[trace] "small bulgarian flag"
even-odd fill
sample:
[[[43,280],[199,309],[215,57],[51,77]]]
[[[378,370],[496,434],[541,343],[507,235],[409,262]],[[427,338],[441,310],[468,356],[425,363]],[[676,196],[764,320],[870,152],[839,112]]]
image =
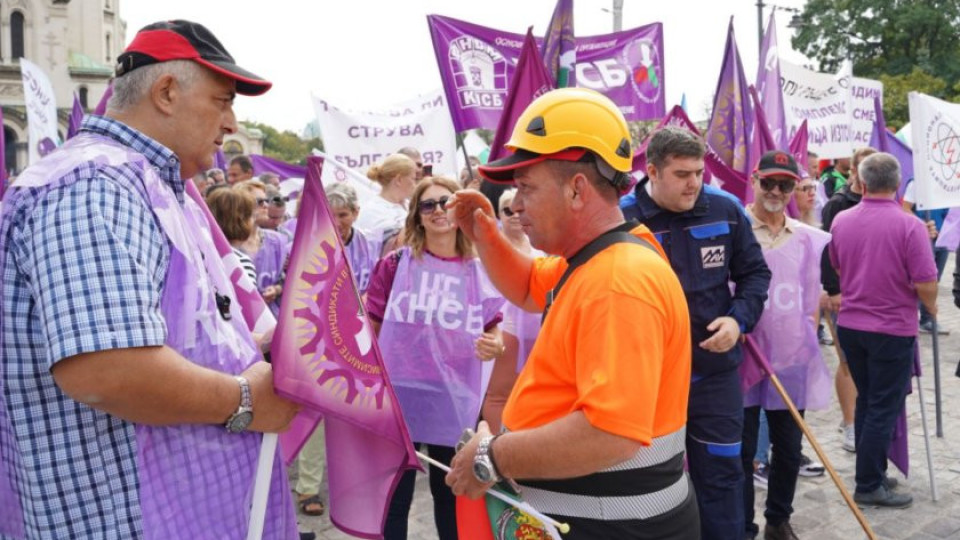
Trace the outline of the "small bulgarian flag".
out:
[[[458,535],[461,540],[561,540],[560,534],[555,527],[536,518],[524,511],[523,507],[530,507],[525,502],[515,507],[489,494],[483,498],[474,500],[463,497],[457,497],[457,515]],[[509,484],[501,482],[494,489],[516,500],[520,500],[519,496]]]

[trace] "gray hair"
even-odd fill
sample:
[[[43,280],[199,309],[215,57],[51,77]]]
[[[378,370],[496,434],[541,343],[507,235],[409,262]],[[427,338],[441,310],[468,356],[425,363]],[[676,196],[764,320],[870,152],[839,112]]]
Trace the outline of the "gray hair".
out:
[[[665,166],[669,158],[676,157],[683,157],[702,158],[706,152],[706,147],[702,138],[687,129],[673,126],[667,126],[654,132],[650,139],[646,151],[647,164],[652,164],[659,170]]]
[[[125,112],[138,103],[147,95],[154,82],[161,77],[168,74],[173,75],[180,85],[184,87],[189,87],[199,79],[206,75],[205,68],[190,60],[173,60],[171,61],[154,63],[133,70],[113,80],[113,93],[108,102],[107,106],[109,110],[117,112]]]
[[[900,164],[894,156],[888,153],[879,152],[868,156],[861,161],[858,168],[859,176],[868,193],[891,193],[896,191],[900,183]]]
[[[358,211],[359,207],[357,193],[353,187],[345,183],[335,183],[324,187],[328,202],[332,208],[347,208],[353,211]]]

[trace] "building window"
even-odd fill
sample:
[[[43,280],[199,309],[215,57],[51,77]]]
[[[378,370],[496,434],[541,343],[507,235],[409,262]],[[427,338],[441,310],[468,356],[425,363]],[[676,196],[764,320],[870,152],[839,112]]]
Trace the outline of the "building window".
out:
[[[112,61],[111,34],[107,33],[105,37],[105,50],[106,62],[111,65]]]
[[[78,92],[80,102],[82,107],[85,111],[89,110],[88,101],[88,88],[84,86],[80,86]]]
[[[25,43],[24,36],[24,16],[20,11],[15,11],[11,13],[10,22],[11,29],[12,57],[14,59],[18,59],[25,56],[24,43]]]

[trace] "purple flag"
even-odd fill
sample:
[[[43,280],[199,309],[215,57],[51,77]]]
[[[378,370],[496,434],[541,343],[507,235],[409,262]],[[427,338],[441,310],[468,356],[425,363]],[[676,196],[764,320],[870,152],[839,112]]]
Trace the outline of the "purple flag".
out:
[[[280,180],[284,180],[288,178],[305,178],[307,171],[307,167],[303,166],[290,164],[280,160],[260,155],[250,155],[255,174],[270,172],[277,174]]]
[[[682,106],[674,106],[660,121],[656,127],[651,133],[664,127],[669,126],[675,126],[684,128],[700,136],[701,134],[689,118]],[[642,171],[645,175],[646,163],[646,150],[649,143],[649,138],[646,138],[634,153],[632,164],[632,171]]]
[[[509,139],[517,120],[521,114],[532,101],[553,88],[551,78],[539,54],[535,40],[532,33],[532,29],[528,29],[524,44],[516,68],[515,75],[512,79],[503,112],[490,148],[489,161],[497,160],[509,153],[503,146]]]
[[[787,148],[789,143],[787,126],[785,118],[781,80],[780,67],[774,9],[770,15],[766,30],[762,40],[757,77],[755,82],[760,102],[769,124],[769,128],[774,140],[776,148]]]
[[[778,146],[770,130],[764,110],[760,104],[756,88],[752,84],[749,88],[752,101],[754,107],[755,117],[753,140],[751,141],[752,151],[751,155],[754,156],[757,162],[764,153],[772,150],[789,150],[789,146]],[[800,214],[793,196],[788,201],[786,212],[790,217],[797,218]],[[747,196],[753,198],[752,185],[748,191]],[[756,165],[751,165],[751,171],[756,168]]]
[[[98,104],[95,109],[93,114],[98,115],[104,115],[106,111],[108,102],[113,93],[112,82],[108,86],[106,90]]]
[[[789,151],[794,157],[803,172],[807,171],[809,164],[808,144],[809,136],[807,121],[804,120],[794,135],[789,144]]]
[[[79,131],[84,115],[84,110],[79,98],[78,93],[74,92],[71,112],[68,121],[68,127],[66,137],[68,140],[74,136]]]
[[[753,128],[754,118],[745,77],[736,44],[732,18],[731,16],[721,71],[714,99],[712,114],[706,134],[706,140],[708,145],[729,168],[745,176],[749,176],[754,160],[751,154],[750,137]]]
[[[386,373],[379,348],[356,287],[352,273],[320,182],[323,158],[310,157],[281,309],[279,321],[272,344],[274,380],[278,393],[305,406],[291,428],[279,438],[284,459],[291,461],[315,427],[318,416],[323,415],[326,438],[331,520],[342,531],[365,538],[381,538],[388,505],[395,488],[405,470],[420,468],[394,392]]]
[[[558,0],[545,35],[541,52],[545,67],[555,83],[554,87],[561,88],[575,85],[573,70],[576,63],[576,46],[574,34],[573,5],[573,0]]]
[[[898,200],[902,200],[908,182],[914,177],[912,149],[887,129],[880,99],[876,96],[874,99],[875,119],[870,141],[870,146],[880,151],[892,154],[899,162],[901,169],[901,182],[898,192]]]
[[[456,131],[478,128],[496,129],[505,103],[509,86],[524,39],[523,35],[498,30],[447,17],[430,14],[427,18],[438,66]],[[662,24],[654,23],[641,27],[607,35],[575,38],[577,54],[576,75],[577,85],[600,91],[617,104],[628,121],[646,120],[663,117],[665,108]]]
[[[741,388],[744,393],[757,384],[768,377],[773,371],[772,367],[757,345],[752,336],[745,334],[742,346],[742,353],[743,359],[739,368],[741,380]]]
[[[228,164],[224,153],[223,152],[222,148],[218,148],[215,154],[214,159],[214,167],[218,168],[224,171],[228,168]]]

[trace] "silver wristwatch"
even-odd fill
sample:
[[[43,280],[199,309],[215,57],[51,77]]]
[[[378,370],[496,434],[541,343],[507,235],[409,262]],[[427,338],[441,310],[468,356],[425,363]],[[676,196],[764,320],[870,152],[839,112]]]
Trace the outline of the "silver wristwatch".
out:
[[[491,435],[482,438],[479,442],[476,453],[474,457],[473,470],[474,476],[483,484],[500,482],[501,478],[494,464],[490,450],[491,443],[496,438]]]
[[[241,392],[241,399],[238,409],[226,420],[225,425],[226,430],[231,433],[241,433],[247,429],[253,419],[252,397],[248,380],[240,375],[235,377],[240,386]]]

